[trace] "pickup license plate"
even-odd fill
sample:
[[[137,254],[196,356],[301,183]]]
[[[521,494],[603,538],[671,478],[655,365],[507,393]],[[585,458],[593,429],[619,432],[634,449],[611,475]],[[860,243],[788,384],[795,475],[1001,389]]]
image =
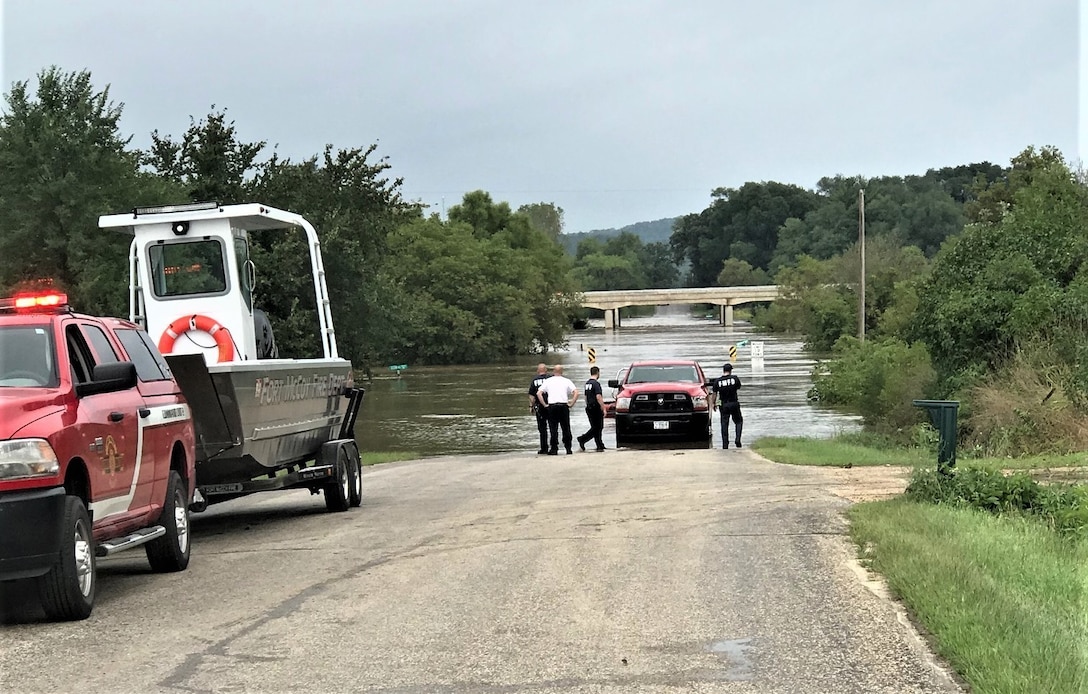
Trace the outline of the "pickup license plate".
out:
[[[656,430],[665,430],[669,429],[670,421],[653,421],[653,428]]]

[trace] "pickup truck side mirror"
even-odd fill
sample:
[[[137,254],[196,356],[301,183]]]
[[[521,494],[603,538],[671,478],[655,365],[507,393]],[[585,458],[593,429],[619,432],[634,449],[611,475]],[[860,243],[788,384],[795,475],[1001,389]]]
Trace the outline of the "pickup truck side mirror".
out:
[[[619,388],[620,386],[620,381],[616,379],[610,379],[608,382],[608,386],[611,388]]]
[[[133,362],[115,362],[96,365],[93,369],[91,382],[76,384],[76,393],[80,397],[96,394],[126,390],[135,387],[137,382],[137,371]]]

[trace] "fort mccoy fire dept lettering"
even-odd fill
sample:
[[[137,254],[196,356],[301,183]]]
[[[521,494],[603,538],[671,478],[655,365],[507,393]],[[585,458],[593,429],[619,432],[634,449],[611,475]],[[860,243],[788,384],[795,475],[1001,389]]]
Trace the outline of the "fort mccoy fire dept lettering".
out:
[[[346,376],[331,373],[327,375],[299,376],[290,376],[285,379],[262,378],[255,381],[255,397],[261,405],[267,405],[319,398],[337,397],[342,394],[348,380]]]

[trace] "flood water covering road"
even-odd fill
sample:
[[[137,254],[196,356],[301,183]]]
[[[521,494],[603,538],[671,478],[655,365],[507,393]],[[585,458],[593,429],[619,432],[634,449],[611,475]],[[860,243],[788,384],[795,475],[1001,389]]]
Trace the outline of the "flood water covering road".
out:
[[[659,307],[656,316],[624,320],[621,329],[606,333],[599,320],[588,329],[570,333],[568,349],[543,356],[529,356],[501,364],[429,367],[409,366],[398,379],[390,370],[374,369],[374,380],[360,382],[368,389],[355,430],[363,451],[411,451],[421,456],[498,453],[522,450],[534,453],[539,446],[535,421],[529,412],[526,393],[538,361],[563,364],[568,377],[580,386],[589,377],[588,348],[594,347],[606,399],[611,399],[607,381],[634,359],[681,358],[698,360],[709,378],[717,377],[728,358],[728,347],[743,340],[764,342],[764,370],[753,373],[750,347],[740,347],[733,372],[743,380],[742,398],[745,443],[767,435],[825,437],[859,428],[860,419],[807,401],[814,359],[804,352],[800,337],[760,333],[743,323],[729,330],[714,321],[693,317],[686,306]],[[588,428],[581,399],[572,411],[572,430],[576,436]],[[604,445],[615,446],[613,419],[606,419]],[[714,446],[720,446],[720,429],[715,416]]]

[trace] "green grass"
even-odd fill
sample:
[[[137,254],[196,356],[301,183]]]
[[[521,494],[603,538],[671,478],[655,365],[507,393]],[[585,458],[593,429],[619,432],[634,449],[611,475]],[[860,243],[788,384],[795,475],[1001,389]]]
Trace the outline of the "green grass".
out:
[[[379,452],[361,451],[361,463],[366,466],[405,460],[413,460],[421,457],[418,453],[410,451],[385,451]]]
[[[849,463],[854,466],[898,465],[911,467],[931,463],[936,466],[936,454],[913,448],[890,448],[865,445],[846,438],[821,439],[786,437],[765,437],[754,442],[753,449],[762,455],[777,462],[798,465],[825,466],[843,466]]]
[[[1042,524],[1017,517],[998,517],[976,510],[916,503],[903,499],[854,505],[850,510],[851,531],[867,565],[884,576],[893,592],[904,600],[921,624],[931,633],[934,647],[979,694],[1061,693],[1088,692],[1088,542],[1063,539]]]
[[[936,452],[914,447],[899,446],[871,436],[853,434],[827,439],[795,437],[767,437],[756,440],[752,446],[755,451],[776,462],[798,465],[825,466],[867,466],[890,465],[915,467],[920,466],[936,466]],[[974,457],[961,452],[958,456],[958,463],[991,469],[1036,470],[1088,467],[1088,452],[1061,454],[1042,454],[1017,458],[1005,457]]]

